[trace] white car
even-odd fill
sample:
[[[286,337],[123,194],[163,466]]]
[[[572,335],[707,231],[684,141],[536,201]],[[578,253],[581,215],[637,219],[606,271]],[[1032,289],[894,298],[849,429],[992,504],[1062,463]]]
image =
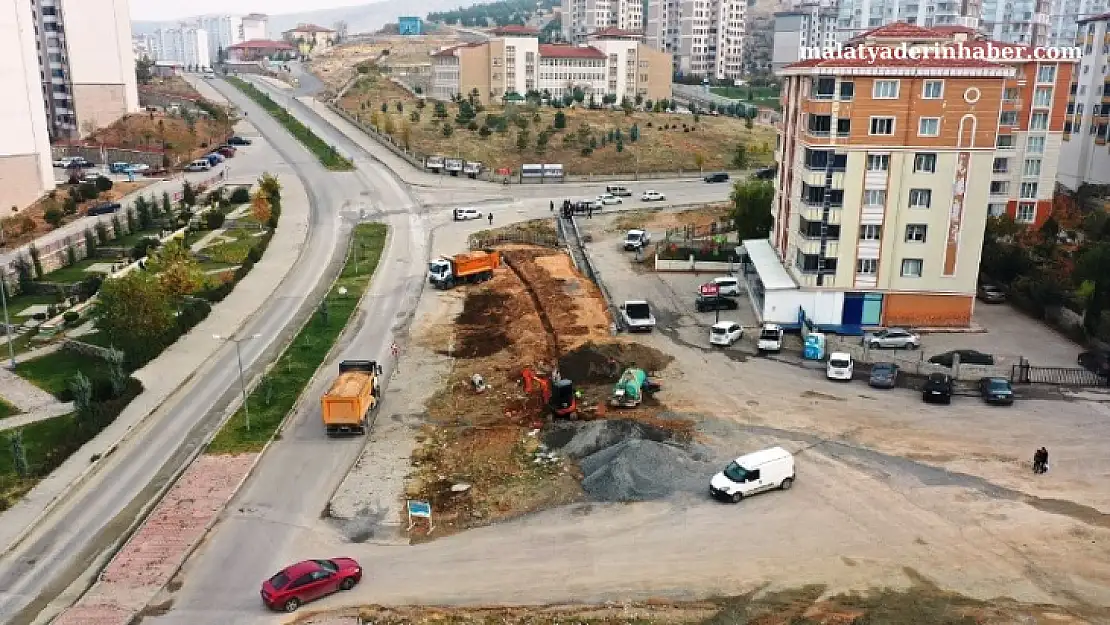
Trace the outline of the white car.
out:
[[[725,276],[721,277],[713,278],[713,283],[717,285],[719,295],[729,297],[735,297],[740,295],[740,289],[738,279],[731,276]]]
[[[623,249],[627,251],[634,251],[643,248],[650,243],[650,235],[647,231],[640,229],[632,229],[627,231],[623,245]]]
[[[731,321],[722,321],[714,324],[710,330],[709,341],[711,345],[729,347],[742,337],[742,328],[738,323]]]
[[[665,195],[659,192],[652,190],[648,190],[643,193],[641,197],[641,201],[647,202],[652,201],[665,201],[666,199]]]
[[[872,349],[893,348],[915,349],[919,347],[921,342],[920,337],[916,334],[901,328],[888,328],[865,334],[863,339],[863,343]]]
[[[626,326],[630,332],[642,331],[643,332],[651,332],[657,323],[652,313],[648,302],[641,300],[631,300],[625,302],[619,307]]]
[[[850,354],[842,352],[835,352],[830,355],[827,363],[826,376],[828,380],[847,381],[851,381],[853,376],[854,368],[854,362]]]
[[[481,219],[483,216],[482,212],[473,208],[457,208],[453,210],[453,218],[455,221],[459,221],[475,219]]]
[[[609,194],[603,194],[598,196],[597,200],[600,204],[605,205],[614,205],[623,203],[622,199],[616,196]]]
[[[763,323],[757,343],[757,351],[761,353],[770,352],[780,352],[782,348],[784,330],[780,325],[771,323]]]

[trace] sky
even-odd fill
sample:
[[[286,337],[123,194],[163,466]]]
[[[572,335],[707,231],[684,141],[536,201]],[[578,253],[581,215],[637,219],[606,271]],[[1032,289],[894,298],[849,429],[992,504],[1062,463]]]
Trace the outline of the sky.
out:
[[[361,4],[366,4],[367,0],[191,0],[185,2],[174,2],[170,0],[130,0],[131,19],[135,20],[152,21],[170,20],[210,13],[243,14],[254,12],[270,14],[279,14],[331,8]]]

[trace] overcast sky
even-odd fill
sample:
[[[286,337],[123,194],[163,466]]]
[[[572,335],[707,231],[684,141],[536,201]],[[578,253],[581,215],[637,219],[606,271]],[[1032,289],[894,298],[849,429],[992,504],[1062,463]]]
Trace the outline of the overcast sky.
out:
[[[133,20],[169,20],[209,13],[243,14],[254,12],[278,14],[355,5],[368,3],[368,0],[211,0],[189,0],[185,2],[172,2],[168,0],[130,0],[131,16]]]

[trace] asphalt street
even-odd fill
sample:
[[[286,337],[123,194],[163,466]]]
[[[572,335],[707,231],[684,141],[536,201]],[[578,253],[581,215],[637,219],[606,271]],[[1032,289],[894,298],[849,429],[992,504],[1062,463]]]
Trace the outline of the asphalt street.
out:
[[[142,507],[187,459],[206,435],[217,427],[221,410],[237,392],[237,368],[234,348],[224,347],[163,409],[151,416],[137,432],[109,458],[93,479],[76,495],[40,522],[34,533],[0,562],[0,614],[4,623],[28,623],[72,582],[80,577],[141,511]],[[362,210],[368,220],[385,207],[414,206],[404,188],[372,161],[362,160],[356,173],[327,172],[304,148],[262,110],[229,86],[220,83],[218,88],[249,115],[249,119],[302,178],[312,201],[311,228],[299,261],[270,300],[243,329],[242,335],[259,334],[263,338],[242,343],[243,362],[254,372],[276,357],[283,328],[310,311],[303,308],[327,286],[320,284],[328,268],[342,261],[348,233]],[[367,300],[369,307],[361,311],[362,319],[392,319],[413,307],[403,296],[405,282],[397,276],[410,270],[421,274],[425,236],[416,215],[395,214],[383,220],[391,226],[392,237],[378,272],[389,279],[379,282],[392,287]],[[389,353],[378,345],[366,345],[371,359]]]

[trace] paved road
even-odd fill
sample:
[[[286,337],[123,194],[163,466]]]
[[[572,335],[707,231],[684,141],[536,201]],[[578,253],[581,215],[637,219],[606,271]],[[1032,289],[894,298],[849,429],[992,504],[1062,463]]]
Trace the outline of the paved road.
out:
[[[227,404],[236,391],[237,373],[235,351],[228,345],[198,374],[185,400],[145,423],[129,444],[120,448],[82,491],[40,523],[35,533],[0,563],[0,615],[5,623],[28,623],[56,596],[90,567],[100,553],[138,515],[143,501],[150,499],[195,448],[199,440],[215,427],[218,414],[213,410]],[[244,327],[243,334],[260,334],[263,339],[243,343],[243,361],[254,371],[274,359],[280,333],[316,293],[328,266],[341,261],[348,232],[362,207],[370,219],[382,207],[393,209],[412,205],[403,189],[374,163],[363,159],[357,172],[337,174],[325,171],[306,151],[260,108],[223,83],[219,88],[250,115],[251,120],[302,177],[312,200],[311,230],[296,267],[255,318]],[[417,217],[397,213],[384,220],[394,229],[384,268],[386,275],[416,266],[409,254],[417,254],[424,240]],[[400,299],[400,289],[392,289],[373,301],[373,311],[362,311],[376,320],[391,319],[409,306]]]

